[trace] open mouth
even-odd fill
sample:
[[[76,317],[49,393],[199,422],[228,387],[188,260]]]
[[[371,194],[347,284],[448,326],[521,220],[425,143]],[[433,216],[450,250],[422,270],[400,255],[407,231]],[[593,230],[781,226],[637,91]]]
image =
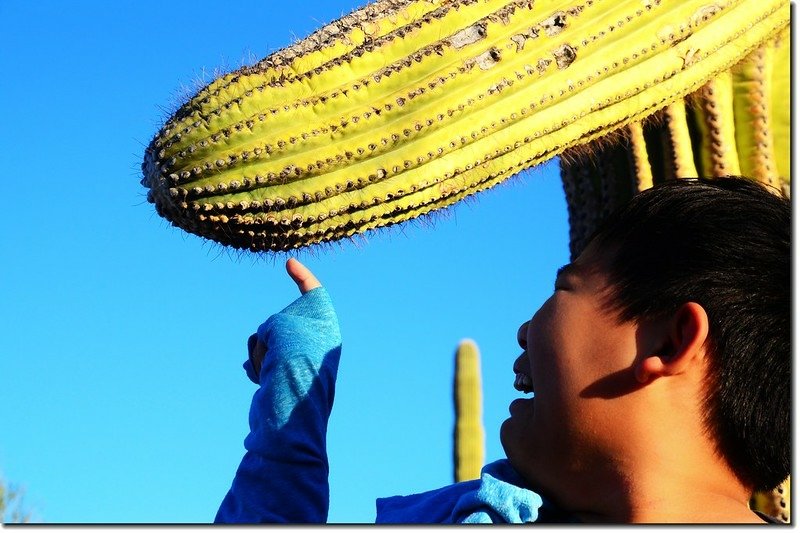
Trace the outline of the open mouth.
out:
[[[515,389],[524,393],[533,393],[532,378],[526,374],[519,372],[517,372],[515,377],[514,386]]]
[[[514,388],[519,391],[526,394],[531,394],[531,397],[521,398],[517,398],[512,401],[509,406],[509,414],[513,417],[515,412],[520,415],[519,409],[526,409],[522,406],[531,406],[533,401],[532,393],[534,392],[532,380],[530,376],[522,372],[515,372]]]

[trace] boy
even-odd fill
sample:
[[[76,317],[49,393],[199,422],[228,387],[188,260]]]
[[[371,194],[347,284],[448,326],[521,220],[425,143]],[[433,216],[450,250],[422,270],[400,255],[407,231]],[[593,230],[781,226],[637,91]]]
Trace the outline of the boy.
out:
[[[535,399],[515,399],[500,434],[507,459],[484,466],[481,478],[410,496],[378,499],[378,522],[726,522],[762,522],[767,519],[747,509],[751,491],[774,487],[789,474],[789,391],[790,369],[789,324],[789,202],[747,179],[723,178],[712,180],[677,180],[646,190],[609,217],[577,259],[558,271],[554,294],[517,333],[522,353],[513,365],[517,390],[536,393]],[[303,296],[267,320],[249,340],[248,377],[260,386],[253,399],[246,454],[215,519],[221,522],[324,522],[328,514],[326,434],[341,346],[338,324],[330,299],[312,273],[292,258],[286,268]]]

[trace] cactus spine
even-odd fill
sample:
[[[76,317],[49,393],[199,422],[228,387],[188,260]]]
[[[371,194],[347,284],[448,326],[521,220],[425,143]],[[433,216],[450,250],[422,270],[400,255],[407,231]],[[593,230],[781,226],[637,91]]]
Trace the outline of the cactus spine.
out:
[[[788,26],[790,8],[785,0],[682,0],[583,0],[578,2],[485,0],[381,0],[327,25],[305,39],[257,63],[217,79],[179,109],[155,137],[144,154],[143,181],[158,212],[180,228],[233,247],[255,251],[284,250],[347,237],[366,230],[401,222],[449,205],[500,182],[519,171],[640,120],[677,101],[725,73]]]
[[[484,462],[484,442],[485,438],[482,420],[482,393],[479,349],[474,341],[466,339],[460,342],[456,352],[454,386],[455,419],[454,436],[454,478],[455,482],[479,478]]]

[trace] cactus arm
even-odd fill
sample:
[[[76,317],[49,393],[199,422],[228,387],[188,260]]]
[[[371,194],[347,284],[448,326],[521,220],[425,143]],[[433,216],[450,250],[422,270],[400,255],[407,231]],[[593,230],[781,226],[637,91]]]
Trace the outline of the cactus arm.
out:
[[[653,174],[648,155],[643,129],[641,122],[632,122],[628,127],[636,177],[637,175],[637,191],[644,190],[653,186]]]
[[[645,117],[698,88],[711,77],[727,69],[786,24],[788,15],[777,0],[729,2],[710,7],[698,0],[677,3],[587,0],[581,4],[514,2],[390,2],[386,20],[374,10],[336,25],[333,38],[322,32],[252,66],[218,80],[185,105],[155,138],[146,152],[143,180],[159,213],[189,231],[235,247],[256,250],[283,250],[340,238],[370,229],[403,221],[449,205],[496,184],[523,169]]]
[[[467,339],[460,342],[456,352],[454,387],[455,420],[454,435],[454,481],[457,482],[479,478],[481,469],[484,463],[484,442],[485,438],[482,420],[482,399],[480,365],[480,357],[478,348],[474,341]]]

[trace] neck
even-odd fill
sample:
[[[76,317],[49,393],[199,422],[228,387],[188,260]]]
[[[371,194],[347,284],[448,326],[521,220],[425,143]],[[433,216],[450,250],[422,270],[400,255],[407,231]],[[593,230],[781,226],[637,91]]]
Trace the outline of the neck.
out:
[[[555,482],[546,484],[551,490],[542,493],[563,509],[571,512],[583,521],[597,523],[626,523],[637,522],[660,523],[732,523],[761,521],[748,507],[750,491],[740,483],[725,461],[721,460],[706,443],[684,439],[665,439],[634,443],[624,451],[606,456],[597,456],[593,461],[584,461],[576,468],[568,469],[570,475],[561,475]]]
[[[757,523],[762,521],[747,507],[748,493],[733,487],[714,487],[692,480],[678,481],[667,484],[660,475],[654,482],[646,476],[638,476],[635,484],[624,483],[605,488],[589,506],[575,508],[574,513],[580,521],[594,523]]]

